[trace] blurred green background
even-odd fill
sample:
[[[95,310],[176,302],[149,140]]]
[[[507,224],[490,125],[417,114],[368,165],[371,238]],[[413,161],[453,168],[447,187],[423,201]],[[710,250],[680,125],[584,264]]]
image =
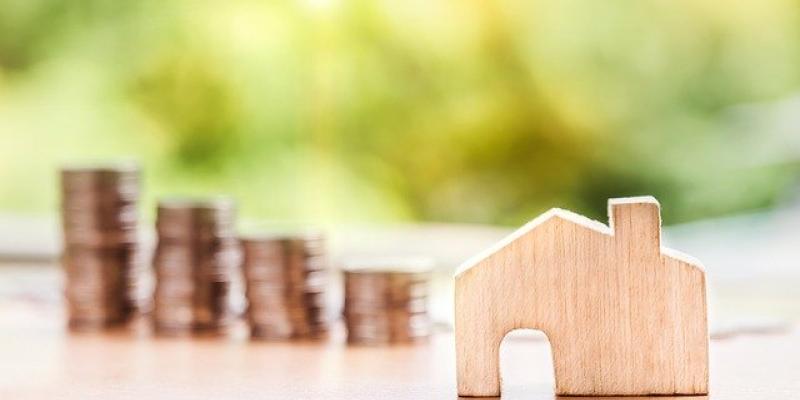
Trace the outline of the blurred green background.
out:
[[[652,194],[663,202],[667,224],[768,207],[782,200],[799,181],[798,154],[787,151],[791,134],[772,133],[751,122],[754,105],[774,104],[795,96],[800,82],[800,3],[780,0],[598,2],[585,0],[512,1],[414,0],[392,1],[206,1],[0,0],[0,211],[41,214],[57,210],[57,165],[78,160],[137,159],[145,166],[145,206],[150,210],[156,197],[166,194],[231,193],[239,199],[246,217],[333,222],[451,221],[516,225],[555,205],[603,218],[607,197]]]

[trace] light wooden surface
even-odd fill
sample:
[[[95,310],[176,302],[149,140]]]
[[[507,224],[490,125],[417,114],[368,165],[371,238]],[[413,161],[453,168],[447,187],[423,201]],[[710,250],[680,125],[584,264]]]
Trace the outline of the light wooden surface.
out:
[[[172,340],[151,338],[145,333],[87,334],[68,334],[63,328],[63,315],[59,309],[24,303],[8,303],[0,299],[0,399],[94,400],[223,399],[337,399],[392,400],[396,399],[439,400],[456,398],[453,337],[448,333],[438,333],[429,344],[410,347],[366,348],[347,347],[340,332],[326,342],[318,344],[275,344],[251,343],[242,336],[226,340]],[[711,347],[711,400],[768,400],[800,398],[800,333],[796,330],[787,334],[737,337],[713,341]],[[503,399],[553,399],[553,379],[549,348],[545,341],[509,336],[504,342],[501,353],[504,382]]]
[[[60,308],[60,273],[56,265],[24,265],[16,263],[0,266],[0,400],[9,399],[171,399],[438,399],[456,399],[456,388],[453,338],[447,331],[440,332],[429,345],[409,348],[347,348],[341,334],[320,345],[251,344],[241,336],[225,341],[154,340],[145,334],[69,335],[63,328],[64,316]],[[782,224],[778,230],[760,231],[758,221],[747,220],[732,226],[710,221],[698,236],[677,235],[679,248],[700,256],[716,274],[709,284],[718,284],[726,278],[735,285],[717,285],[715,293],[723,303],[711,312],[712,320],[727,316],[778,315],[787,319],[800,317],[797,299],[796,229],[799,213],[769,218]],[[783,324],[769,330],[750,323],[733,325],[717,333],[710,346],[710,399],[718,400],[800,399],[800,330],[787,331]],[[547,342],[519,340],[509,336],[500,348],[504,399],[554,399],[552,363]],[[469,240],[449,229],[429,231],[408,230],[400,240],[394,235],[385,243],[405,243],[412,239],[425,243],[418,253],[426,255],[439,248],[454,249],[453,260],[464,256],[466,248],[473,252],[505,236],[508,231]],[[368,248],[376,254],[397,254],[397,250],[375,243],[376,232],[368,231],[353,237],[352,242]],[[16,239],[24,231],[3,221],[1,239]],[[701,253],[712,246],[728,258]],[[44,235],[37,231],[30,246],[38,246]],[[436,288],[449,291],[441,282]],[[784,270],[774,269],[778,262]]]
[[[708,392],[708,327],[704,271],[698,263],[674,251],[661,248],[660,205],[651,197],[610,200],[609,205],[610,227],[563,210],[552,210],[528,224],[488,251],[465,264],[456,277],[455,299],[456,317],[455,323],[458,365],[458,393],[465,396],[495,396],[500,395],[499,346],[509,331],[525,328],[541,330],[548,338],[553,348],[556,393],[563,395],[699,395]]]

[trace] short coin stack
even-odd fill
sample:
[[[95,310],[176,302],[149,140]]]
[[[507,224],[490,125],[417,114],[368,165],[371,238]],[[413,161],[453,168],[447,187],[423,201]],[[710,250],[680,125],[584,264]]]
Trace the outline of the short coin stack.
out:
[[[204,200],[178,199],[163,200],[158,203],[156,228],[158,235],[158,242],[153,261],[156,279],[156,287],[154,299],[154,325],[157,333],[169,335],[191,333],[224,333],[236,317],[232,307],[232,287],[238,275],[241,261],[241,251],[235,232],[236,209],[234,201],[224,198],[216,198]]]
[[[139,168],[135,165],[113,165],[105,166],[62,168],[61,173],[62,202],[61,206],[64,243],[62,262],[65,273],[65,289],[70,327],[74,329],[91,329],[111,326],[127,322],[135,313],[146,307],[147,289],[144,284],[144,277],[137,238],[139,183]]]
[[[319,234],[305,233],[306,234],[253,236],[242,238],[241,242],[244,250],[244,261],[243,265],[248,306],[247,315],[251,330],[251,337],[259,339],[315,339],[325,337],[328,331],[328,324],[325,313],[325,296],[328,281],[323,237]]]
[[[373,344],[410,343],[426,340],[430,336],[431,326],[427,310],[430,275],[430,262],[426,260],[410,259],[385,259],[347,263],[344,271],[345,289],[344,317],[348,335],[348,342],[352,344]]]

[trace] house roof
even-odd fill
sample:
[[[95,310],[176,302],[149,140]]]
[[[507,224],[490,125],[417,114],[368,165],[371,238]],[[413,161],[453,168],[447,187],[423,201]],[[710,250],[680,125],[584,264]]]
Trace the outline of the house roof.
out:
[[[610,226],[570,211],[557,208],[553,208],[542,214],[515,231],[492,246],[470,258],[460,265],[456,271],[455,275],[456,277],[479,263],[485,259],[499,252],[507,246],[528,233],[547,222],[554,219],[560,219],[579,226],[599,234],[613,236],[614,234],[613,230]],[[663,255],[694,266],[698,268],[702,269],[702,263],[698,260],[688,255],[672,249],[661,246],[661,254]],[[634,197],[630,201],[622,200],[614,202],[613,200],[609,204],[635,203]]]

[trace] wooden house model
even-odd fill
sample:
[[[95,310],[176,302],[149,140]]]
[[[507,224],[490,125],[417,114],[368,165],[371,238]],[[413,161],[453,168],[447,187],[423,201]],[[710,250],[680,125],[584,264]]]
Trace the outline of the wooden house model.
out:
[[[652,196],[609,200],[609,226],[564,210],[553,209],[532,221],[490,249],[464,264],[455,277],[455,327],[458,392],[460,396],[500,396],[499,347],[505,335],[512,330],[526,328],[543,331],[550,343],[555,375],[556,395],[624,396],[629,395],[699,395],[708,393],[708,337],[705,276],[700,263],[687,256],[661,246],[660,206]]]

